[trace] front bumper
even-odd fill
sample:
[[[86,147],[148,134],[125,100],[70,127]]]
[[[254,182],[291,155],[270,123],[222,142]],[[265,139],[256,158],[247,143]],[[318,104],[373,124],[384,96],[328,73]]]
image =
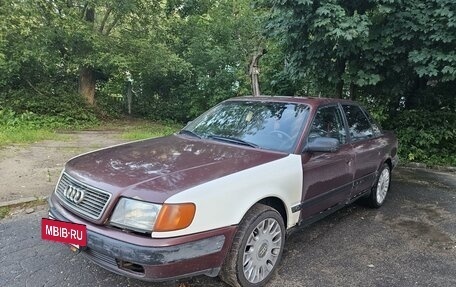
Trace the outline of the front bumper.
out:
[[[79,218],[62,207],[54,195],[49,198],[49,218],[87,225],[87,247],[83,248],[81,253],[92,261],[104,268],[115,273],[142,280],[151,281],[163,281],[199,275],[217,276],[232,242],[236,227],[227,227],[198,234],[183,236],[177,238],[161,239],[147,238],[141,235],[130,234],[103,226],[98,226]]]

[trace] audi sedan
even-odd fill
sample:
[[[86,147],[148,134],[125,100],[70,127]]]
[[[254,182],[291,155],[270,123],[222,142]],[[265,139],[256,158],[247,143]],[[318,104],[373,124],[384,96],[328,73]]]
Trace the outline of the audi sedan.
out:
[[[143,140],[107,148],[81,155],[67,162],[55,190],[49,200],[49,216],[52,222],[75,225],[86,236],[81,241],[65,238],[73,250],[87,257],[97,264],[115,273],[147,281],[160,281],[198,275],[217,276],[232,286],[262,286],[271,278],[280,263],[287,234],[293,230],[315,221],[359,199],[376,208],[384,204],[390,185],[391,173],[397,162],[397,140],[393,133],[382,130],[359,104],[345,100],[321,98],[275,97],[239,97],[222,102],[191,122],[178,133],[165,137]],[[45,232],[59,229],[47,227]]]

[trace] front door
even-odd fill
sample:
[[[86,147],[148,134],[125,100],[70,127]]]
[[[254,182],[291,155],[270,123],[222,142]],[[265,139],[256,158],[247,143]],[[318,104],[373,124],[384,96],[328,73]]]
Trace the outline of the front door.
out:
[[[346,202],[350,194],[352,188],[353,174],[353,156],[351,147],[347,140],[346,131],[341,111],[338,105],[332,105],[319,108],[314,118],[308,135],[307,142],[310,142],[318,137],[328,137],[338,139],[340,146],[336,152],[304,152],[302,156],[303,180],[303,188],[301,208],[301,220],[307,219],[336,205]]]

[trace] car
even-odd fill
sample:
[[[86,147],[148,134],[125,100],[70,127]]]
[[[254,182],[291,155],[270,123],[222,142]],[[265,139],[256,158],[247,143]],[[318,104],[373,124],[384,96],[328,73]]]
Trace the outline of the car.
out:
[[[384,203],[390,186],[391,173],[398,162],[398,141],[393,133],[382,130],[365,109],[356,102],[341,99],[300,97],[275,97],[262,96],[232,98],[220,103],[189,123],[177,133],[168,136],[137,141],[90,152],[73,158],[66,163],[56,187],[49,199],[49,219],[85,226],[87,245],[72,248],[106,269],[119,274],[146,281],[162,281],[199,275],[218,276],[232,286],[262,286],[271,278],[280,263],[286,238],[291,232],[309,224],[359,199],[377,209]]]

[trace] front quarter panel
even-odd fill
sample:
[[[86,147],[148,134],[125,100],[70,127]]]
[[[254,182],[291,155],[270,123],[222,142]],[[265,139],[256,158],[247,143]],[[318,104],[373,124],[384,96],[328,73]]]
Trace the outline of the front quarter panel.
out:
[[[292,213],[291,207],[300,203],[302,187],[302,174],[301,159],[299,155],[292,154],[287,157],[251,168],[214,180],[179,193],[169,198],[165,203],[180,203],[191,202],[196,204],[196,213],[192,223],[189,227],[181,230],[168,232],[153,232],[151,237],[158,238],[172,237],[201,232],[222,227],[239,224],[246,212],[256,203],[262,199],[269,197],[277,197],[284,202],[287,213],[287,227],[289,228],[295,225],[299,219],[299,212]]]

